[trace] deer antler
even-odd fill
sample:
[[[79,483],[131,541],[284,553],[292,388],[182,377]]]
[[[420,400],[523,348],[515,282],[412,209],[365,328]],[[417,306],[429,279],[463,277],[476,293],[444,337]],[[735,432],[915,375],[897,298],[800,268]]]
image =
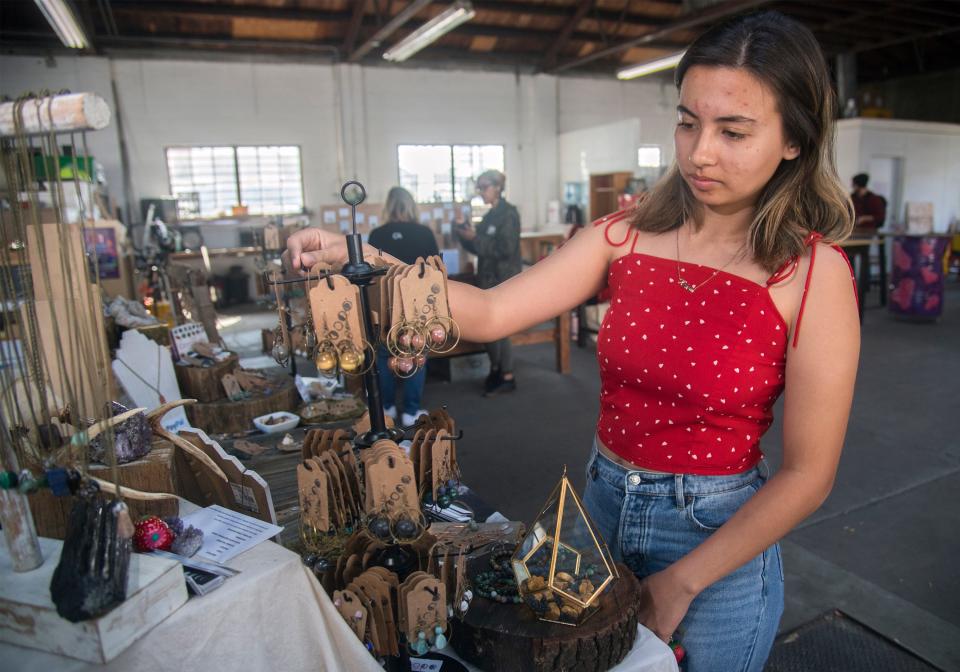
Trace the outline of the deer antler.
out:
[[[162,417],[172,409],[189,404],[196,403],[197,399],[181,399],[168,402],[151,411],[147,416],[153,432],[157,435],[169,441],[198,460],[225,482],[229,483],[229,479],[219,466],[204,452],[185,439],[166,430],[161,424]]]

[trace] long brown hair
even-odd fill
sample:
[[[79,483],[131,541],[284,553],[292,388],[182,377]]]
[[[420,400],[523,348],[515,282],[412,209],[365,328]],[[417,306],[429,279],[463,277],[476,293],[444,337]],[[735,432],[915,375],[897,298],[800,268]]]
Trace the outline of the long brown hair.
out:
[[[806,236],[811,232],[821,233],[827,241],[838,242],[849,236],[854,224],[853,207],[837,176],[833,155],[836,102],[825,60],[813,34],[803,25],[777,12],[768,11],[736,18],[712,28],[701,36],[689,47],[677,68],[675,82],[679,90],[686,72],[696,65],[745,69],[773,91],[776,97],[786,137],[801,149],[798,158],[782,161],[760,195],[749,231],[749,240],[753,256],[760,265],[772,271],[792,256],[802,254]],[[631,219],[631,224],[642,230],[661,233],[678,228],[685,220],[701,221],[702,208],[683,179],[676,162],[640,204]]]

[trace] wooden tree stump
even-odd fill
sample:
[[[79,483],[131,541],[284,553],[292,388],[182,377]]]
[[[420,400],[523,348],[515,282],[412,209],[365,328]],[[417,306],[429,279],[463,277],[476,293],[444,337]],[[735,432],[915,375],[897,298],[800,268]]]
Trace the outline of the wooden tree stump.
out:
[[[299,394],[292,380],[285,379],[281,382],[272,382],[273,388],[267,393],[256,393],[248,399],[233,401],[224,399],[213,402],[192,404],[185,407],[189,420],[193,426],[204,430],[209,434],[230,434],[243,433],[253,428],[252,418],[278,411],[293,411],[298,407],[300,400]]]
[[[546,672],[550,671],[603,672],[618,664],[631,649],[637,636],[640,584],[627,566],[619,565],[620,578],[600,597],[600,609],[581,625],[576,627],[540,621],[526,605],[503,604],[478,597],[473,600],[465,618],[453,624],[451,643],[460,657],[483,670],[499,672]]]
[[[221,381],[224,375],[233,371],[238,366],[239,358],[236,353],[231,353],[228,358],[209,367],[182,366],[177,364],[174,368],[183,398],[193,398],[202,403],[214,402],[226,398],[226,394]]]

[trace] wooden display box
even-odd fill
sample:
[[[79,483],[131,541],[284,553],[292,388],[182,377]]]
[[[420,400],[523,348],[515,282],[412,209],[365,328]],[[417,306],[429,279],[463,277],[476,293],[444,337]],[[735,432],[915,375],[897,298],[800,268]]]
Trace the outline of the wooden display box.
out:
[[[119,485],[148,492],[180,493],[179,478],[176,469],[174,446],[167,441],[155,441],[152,450],[143,459],[118,466]],[[66,526],[73,501],[72,496],[56,497],[48,489],[42,489],[28,497],[38,535],[62,540],[66,534]],[[154,501],[140,501],[127,497],[126,502],[130,510],[132,520],[136,521],[145,516],[152,515],[163,517],[179,515],[179,501],[172,498]],[[113,481],[110,467],[99,465],[90,465],[90,475],[107,480]]]
[[[204,403],[214,402],[226,398],[226,393],[221,382],[223,376],[231,372],[239,366],[239,356],[232,352],[228,358],[209,367],[200,367],[175,365],[176,375],[182,398],[188,399],[192,398]]]
[[[278,411],[294,411],[300,404],[299,394],[292,380],[286,379],[279,386],[275,386],[269,394],[257,394],[248,399],[236,401],[224,399],[213,402],[192,404],[185,407],[188,418],[192,426],[202,428],[209,434],[239,434],[255,428],[252,423],[253,418]]]
[[[108,613],[96,619],[73,623],[59,616],[50,596],[50,584],[62,550],[62,541],[40,537],[39,541],[44,559],[43,566],[29,572],[14,573],[6,545],[0,543],[0,641],[99,664],[108,663],[183,605],[188,598],[182,567],[178,562],[136,553],[131,554],[128,576],[127,599]]]

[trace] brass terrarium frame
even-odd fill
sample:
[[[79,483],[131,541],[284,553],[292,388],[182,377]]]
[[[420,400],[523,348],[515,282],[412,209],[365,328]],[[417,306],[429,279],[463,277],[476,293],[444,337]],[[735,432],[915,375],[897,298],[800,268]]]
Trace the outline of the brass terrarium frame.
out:
[[[539,553],[546,544],[552,544],[547,581],[547,588],[585,610],[590,608],[613,580],[619,578],[618,570],[613,562],[608,548],[599,534],[567,476],[567,470],[565,465],[563,474],[536,518],[528,536],[522,540],[511,560],[513,569],[519,586],[532,575],[526,564]],[[594,548],[596,548],[606,570],[606,576],[587,599],[558,586],[556,578],[557,573],[567,571],[564,567],[558,568],[558,558],[562,547],[564,554],[573,554],[573,573],[579,575],[584,554],[563,541],[562,533],[565,509],[571,505],[575,507],[589,534]],[[556,521],[551,534],[540,522],[556,505]],[[541,535],[531,549],[524,554],[523,547],[530,535]],[[545,618],[540,614],[540,619],[569,625],[573,623]],[[561,560],[562,565],[567,565],[566,561]]]

